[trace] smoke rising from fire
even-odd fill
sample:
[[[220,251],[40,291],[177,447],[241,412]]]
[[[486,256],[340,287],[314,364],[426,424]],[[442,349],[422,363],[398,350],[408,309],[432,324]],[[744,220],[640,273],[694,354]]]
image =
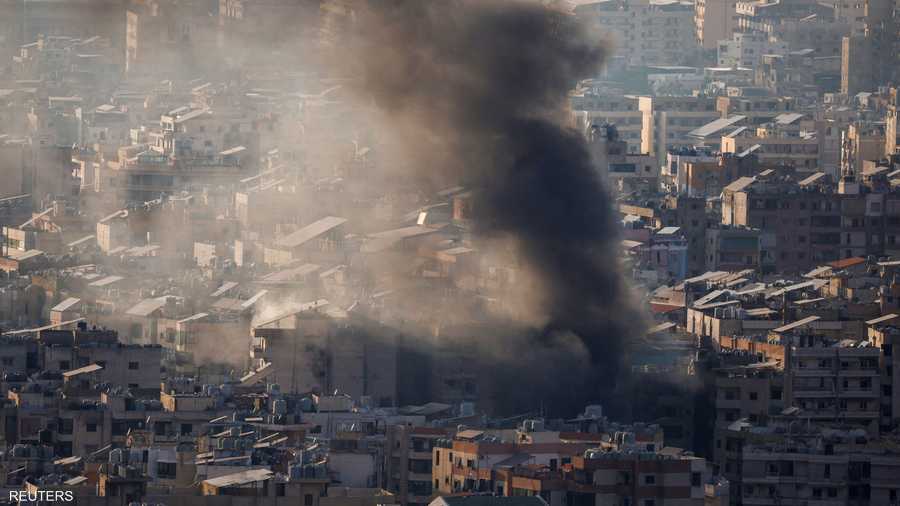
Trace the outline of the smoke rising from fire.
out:
[[[599,75],[606,53],[605,43],[569,14],[529,1],[472,0],[450,1],[397,0],[378,4],[360,14],[358,35],[346,60],[356,74],[362,73],[357,95],[373,102],[391,136],[411,163],[411,178],[436,184],[463,184],[475,191],[470,219],[476,238],[511,242],[520,262],[534,280],[534,291],[525,296],[541,327],[517,333],[522,337],[475,340],[476,346],[498,346],[519,365],[486,366],[485,374],[497,375],[498,391],[512,392],[526,384],[529,396],[563,397],[561,411],[571,411],[577,404],[603,399],[610,391],[629,341],[641,323],[628,299],[618,265],[618,239],[611,204],[597,175],[584,136],[567,125],[568,92],[581,80]],[[582,368],[583,355],[586,350],[591,365]]]

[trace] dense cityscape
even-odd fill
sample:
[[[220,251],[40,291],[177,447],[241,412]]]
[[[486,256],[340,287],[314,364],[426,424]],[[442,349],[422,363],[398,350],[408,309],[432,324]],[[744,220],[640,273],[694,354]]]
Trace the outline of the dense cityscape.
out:
[[[900,4],[888,0],[226,0],[0,0],[0,505],[194,506],[900,506]]]

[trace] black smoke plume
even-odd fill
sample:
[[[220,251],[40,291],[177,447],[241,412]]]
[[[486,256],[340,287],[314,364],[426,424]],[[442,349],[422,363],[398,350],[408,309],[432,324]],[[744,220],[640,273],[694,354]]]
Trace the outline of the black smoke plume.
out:
[[[440,184],[461,183],[475,190],[472,214],[473,231],[478,238],[510,240],[522,262],[535,279],[532,308],[540,314],[540,328],[524,330],[514,339],[507,332],[482,333],[472,342],[484,346],[499,346],[509,362],[484,367],[484,375],[493,375],[498,396],[526,395],[568,415],[588,402],[605,401],[608,405],[630,337],[639,333],[640,321],[628,299],[618,267],[618,239],[611,204],[596,173],[584,136],[568,125],[568,93],[581,80],[599,75],[607,51],[602,41],[572,15],[529,1],[470,0],[396,0],[369,4],[371,8],[361,12],[353,54],[347,60],[362,77],[359,93],[373,101],[414,166],[411,177]]]

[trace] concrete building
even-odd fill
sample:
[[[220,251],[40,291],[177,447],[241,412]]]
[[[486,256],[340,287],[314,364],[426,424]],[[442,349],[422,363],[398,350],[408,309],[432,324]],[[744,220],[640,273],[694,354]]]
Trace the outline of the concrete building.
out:
[[[687,136],[689,132],[720,117],[713,97],[642,96],[638,100],[638,106],[643,114],[641,145],[643,151],[656,156],[660,163],[665,162],[666,155],[671,150],[693,145],[692,139]]]
[[[738,0],[698,0],[695,4],[694,22],[696,33],[696,38],[704,50],[716,50],[720,40],[730,40],[738,25],[739,17],[737,11]]]
[[[654,272],[657,280],[668,282],[677,282],[684,279],[688,273],[688,242],[678,227],[664,227],[651,236],[649,241],[639,247],[639,254],[642,261],[641,264],[643,268]]]
[[[614,125],[618,133],[618,138],[627,143],[626,153],[630,154],[649,153],[651,146],[645,143],[642,134],[644,128],[645,116],[639,107],[640,101],[639,97],[635,96],[585,90],[571,97],[570,99],[575,127],[580,131],[586,132],[593,125]]]
[[[629,65],[677,65],[690,63],[694,57],[697,41],[692,25],[694,11],[691,4],[679,1],[661,2],[645,0],[608,0],[579,4],[575,9],[576,14],[609,38],[616,55],[621,55]]]
[[[764,55],[786,55],[790,49],[786,42],[773,40],[763,33],[750,33],[734,33],[731,39],[719,41],[717,49],[717,62],[720,67],[746,67],[756,69],[761,62]]]
[[[424,427],[412,427],[397,425],[388,428],[386,441],[385,470],[386,488],[395,494],[401,505],[427,505],[436,492],[432,482],[433,459],[432,452],[438,440],[448,436],[447,429]]]
[[[593,123],[584,131],[588,141],[588,146],[596,169],[601,179],[609,191],[626,193],[635,192],[655,192],[659,186],[659,175],[660,169],[655,157],[645,154],[635,154],[628,152],[628,145],[626,141],[620,140],[618,130],[614,125]]]
[[[814,175],[799,183],[786,183],[780,180],[768,181],[758,178],[741,178],[728,186],[723,193],[722,224],[739,227],[750,227],[775,234],[775,242],[769,254],[774,256],[776,269],[780,272],[804,272],[821,263],[871,254],[879,254],[887,244],[895,244],[898,231],[894,229],[894,220],[890,217],[894,212],[896,197],[890,193],[861,193],[849,187],[837,191],[832,187],[820,187],[809,181]]]
[[[388,339],[383,342],[375,341],[383,337],[356,329],[347,315],[338,310],[329,310],[327,301],[319,300],[254,325],[251,358],[255,369],[271,362],[273,368],[272,379],[282,385],[286,392],[295,393],[338,391],[356,397],[369,396],[382,406],[393,406],[397,401],[397,347]]]
[[[762,125],[753,130],[749,128],[738,129],[721,137],[721,152],[736,155],[754,154],[763,166],[781,166],[794,167],[798,172],[813,173],[819,166],[820,155],[819,151],[820,143],[817,137],[814,122],[801,122],[802,115],[795,113],[776,116],[773,122]]]

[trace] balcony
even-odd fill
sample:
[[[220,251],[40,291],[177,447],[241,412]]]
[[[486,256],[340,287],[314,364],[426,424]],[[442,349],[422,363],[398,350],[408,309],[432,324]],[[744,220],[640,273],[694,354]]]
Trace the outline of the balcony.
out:
[[[839,397],[844,398],[859,398],[874,399],[880,397],[879,393],[873,389],[869,388],[870,389],[847,389],[841,390],[838,394]]]
[[[836,395],[834,389],[830,388],[819,388],[799,387],[794,389],[794,397],[799,398],[830,398]]]
[[[844,377],[874,377],[879,376],[880,372],[877,368],[868,368],[866,369],[841,369],[838,373],[839,376]]]

